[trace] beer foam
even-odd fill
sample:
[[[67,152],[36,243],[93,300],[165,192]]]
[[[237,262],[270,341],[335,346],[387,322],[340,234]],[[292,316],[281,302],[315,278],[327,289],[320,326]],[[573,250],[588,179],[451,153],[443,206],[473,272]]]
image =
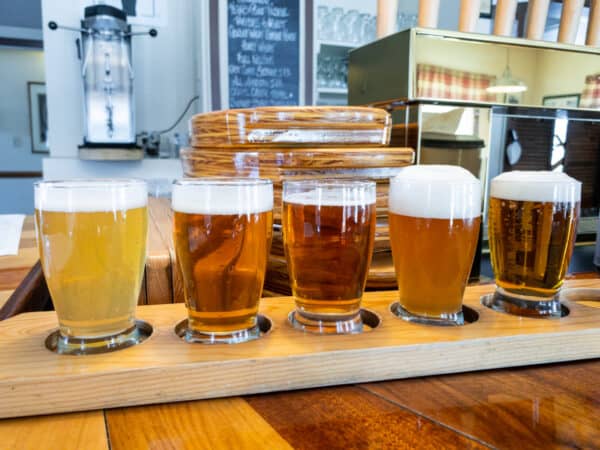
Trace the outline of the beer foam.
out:
[[[192,214],[233,215],[251,214],[269,211],[273,210],[273,188],[271,183],[264,183],[252,184],[251,180],[247,181],[226,180],[214,182],[201,180],[195,181],[184,181],[174,183],[172,195],[172,207],[174,211]]]
[[[296,192],[285,195],[284,202],[312,206],[342,206],[346,207],[351,206],[371,205],[376,203],[376,193],[375,188],[358,189],[354,189],[350,187],[344,188],[342,186],[338,187],[333,185],[325,187],[318,187],[309,191],[301,192]]]
[[[146,206],[148,196],[146,183],[140,180],[97,180],[48,181],[35,184],[34,191],[34,203],[37,210],[57,212],[101,212],[132,209]]]
[[[581,184],[582,183],[562,172],[538,171],[512,171],[500,174],[491,181],[490,196],[507,200],[524,201],[547,202],[575,203],[580,201],[581,197]]]
[[[390,180],[389,211],[396,214],[414,217],[448,219],[466,219],[481,216],[481,185],[478,179],[465,169],[459,166],[439,165],[414,165],[402,169],[398,175]]]

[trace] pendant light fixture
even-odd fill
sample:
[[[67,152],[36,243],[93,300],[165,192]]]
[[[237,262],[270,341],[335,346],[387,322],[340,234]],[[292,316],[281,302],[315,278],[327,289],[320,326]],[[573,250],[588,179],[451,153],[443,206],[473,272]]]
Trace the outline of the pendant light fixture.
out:
[[[520,93],[526,91],[527,87],[524,82],[514,77],[511,72],[509,62],[509,50],[507,47],[507,64],[500,78],[498,78],[491,83],[489,87],[486,88],[486,91],[493,94],[503,94]]]

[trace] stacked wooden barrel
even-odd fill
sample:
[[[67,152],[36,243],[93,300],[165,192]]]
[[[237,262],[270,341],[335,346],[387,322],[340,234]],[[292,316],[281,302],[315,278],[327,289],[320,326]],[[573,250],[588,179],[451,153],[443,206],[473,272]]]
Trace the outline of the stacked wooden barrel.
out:
[[[282,182],[286,180],[314,178],[350,178],[369,179],[377,182],[377,220],[375,250],[367,287],[377,288],[394,287],[395,283],[391,261],[387,214],[387,199],[390,177],[394,176],[400,168],[413,162],[413,149],[389,147],[391,119],[388,113],[382,109],[359,107],[263,107],[259,108],[220,111],[196,115],[190,121],[191,146],[181,152],[184,174],[189,177],[221,176],[236,177],[258,177],[271,179],[274,185],[274,233],[265,288],[267,294],[290,294],[290,290],[283,246],[281,223]]]

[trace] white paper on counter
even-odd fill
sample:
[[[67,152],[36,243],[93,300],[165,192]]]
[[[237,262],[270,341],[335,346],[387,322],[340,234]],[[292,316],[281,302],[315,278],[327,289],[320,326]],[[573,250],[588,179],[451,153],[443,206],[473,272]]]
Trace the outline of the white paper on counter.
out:
[[[0,215],[0,256],[11,255],[17,255],[18,253],[23,223],[26,215],[10,214],[12,215]]]

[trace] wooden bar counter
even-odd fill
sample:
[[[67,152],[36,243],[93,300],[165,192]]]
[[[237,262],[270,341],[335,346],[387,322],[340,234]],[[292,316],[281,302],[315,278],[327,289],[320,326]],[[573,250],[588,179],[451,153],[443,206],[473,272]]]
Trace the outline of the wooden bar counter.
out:
[[[79,413],[0,420],[0,449],[275,449],[284,448],[317,449],[354,448],[360,449],[435,448],[600,448],[600,360],[488,371],[239,397],[103,410]],[[0,306],[37,261],[31,217],[25,223],[20,254],[15,257],[0,257]],[[166,221],[157,214],[152,214],[151,225],[161,229],[163,237],[169,235],[164,230]],[[591,274],[582,274],[577,277],[596,277]],[[172,383],[185,383],[174,378]]]

